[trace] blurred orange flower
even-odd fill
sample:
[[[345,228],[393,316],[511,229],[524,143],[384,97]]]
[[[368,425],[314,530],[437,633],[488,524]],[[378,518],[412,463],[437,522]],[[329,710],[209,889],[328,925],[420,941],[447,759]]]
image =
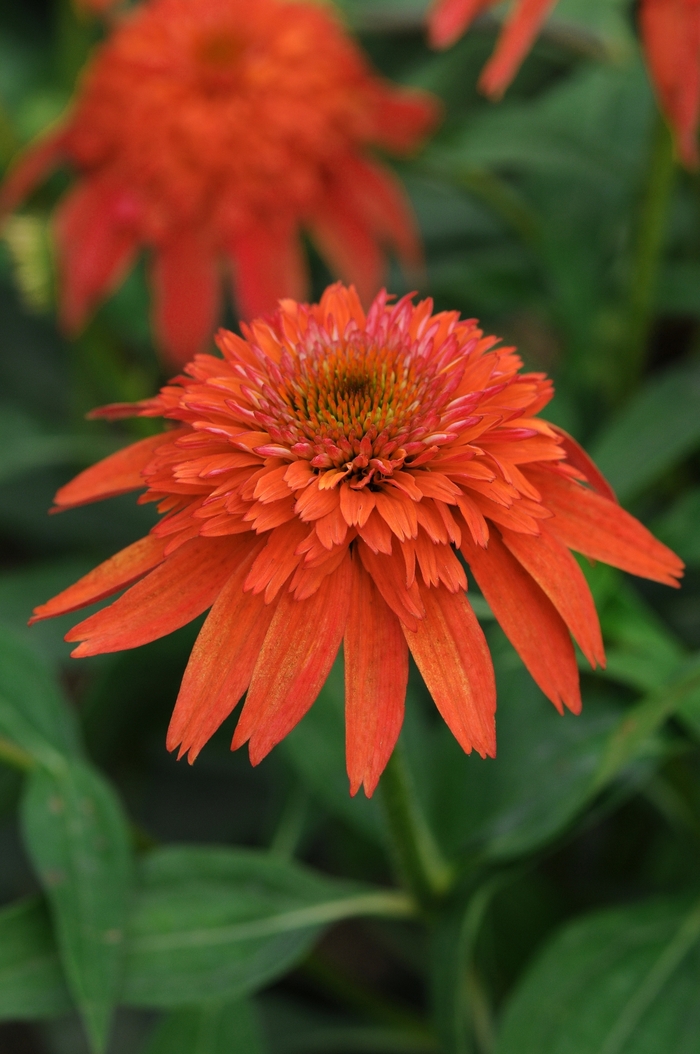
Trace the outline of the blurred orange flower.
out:
[[[372,73],[358,48],[324,5],[300,0],[150,0],[123,19],[88,68],[69,117],[59,129],[29,149],[10,174],[0,195],[0,211],[13,209],[58,162],[69,161],[81,178],[57,208],[55,227],[61,285],[60,314],[67,331],[77,332],[96,303],[120,282],[142,244],[150,247],[155,329],[170,361],[179,366],[205,347],[219,314],[221,262],[229,263],[238,308],[245,318],[274,310],[280,296],[304,297],[308,282],[299,229],[306,228],[332,269],[355,283],[366,302],[380,286],[388,247],[410,268],[422,257],[412,214],[398,180],[367,153],[373,145],[400,153],[413,150],[437,122],[438,102],[424,93],[400,89]]]
[[[678,153],[684,164],[694,168],[698,163],[697,129],[700,118],[700,0],[640,0],[638,7],[639,24],[647,62],[660,104],[675,134]],[[557,0],[515,0],[512,11],[506,21],[494,54],[484,69],[479,82],[481,90],[490,97],[499,98],[507,88]],[[429,16],[430,42],[437,47],[446,47],[455,42],[478,16],[496,4],[500,0],[435,0]]]
[[[36,619],[64,614],[131,586],[116,602],[80,623],[67,636],[79,657],[135,647],[170,633],[211,607],[188,663],[166,743],[192,760],[248,690],[232,746],[247,743],[255,765],[295,726],[315,700],[344,642],[348,771],[351,791],[372,794],[401,730],[410,651],[440,712],[465,751],[495,754],[495,681],[487,643],[466,596],[465,560],[499,622],[537,683],[560,711],[582,707],[572,635],[592,664],[605,662],[596,610],[581,569],[569,549],[671,586],[682,573],[682,562],[617,504],[607,483],[575,441],[537,416],[553,395],[552,383],[541,373],[522,373],[520,357],[453,311],[432,315],[432,301],[391,303],[381,292],[366,316],[355,290],[335,285],[313,306],[283,300],[277,314],[243,327],[244,338],[222,330],[216,338],[224,359],[201,355],[152,400],[98,410],[100,415],[162,417],[175,423],[170,431],[140,441],[82,473],[56,494],[56,508],[64,509],[144,487],[142,502],[157,502],[163,517],[148,536],[122,551],[35,612]]]

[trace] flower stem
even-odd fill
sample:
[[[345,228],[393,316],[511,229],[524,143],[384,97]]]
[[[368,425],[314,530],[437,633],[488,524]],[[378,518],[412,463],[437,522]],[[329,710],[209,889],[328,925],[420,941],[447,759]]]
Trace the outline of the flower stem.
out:
[[[619,370],[617,376],[617,396],[622,397],[636,386],[643,372],[648,346],[650,329],[653,322],[658,275],[663,249],[669,203],[673,188],[675,167],[672,138],[664,118],[658,115],[653,132],[646,181],[639,208],[630,279],[625,338],[619,359]]]
[[[12,768],[25,772],[30,771],[34,766],[34,760],[30,754],[7,739],[0,737],[0,763],[3,763]]]
[[[424,907],[428,907],[447,893],[453,881],[453,870],[444,858],[434,838],[418,801],[412,779],[402,748],[397,745],[382,776],[380,783],[388,824],[399,871],[406,885]]]

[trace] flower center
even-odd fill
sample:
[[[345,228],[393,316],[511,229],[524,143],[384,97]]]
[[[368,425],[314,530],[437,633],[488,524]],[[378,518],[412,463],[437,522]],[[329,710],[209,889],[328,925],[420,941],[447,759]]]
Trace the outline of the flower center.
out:
[[[394,435],[399,433],[419,406],[421,385],[412,365],[395,349],[347,344],[333,349],[321,356],[300,356],[295,365],[294,377],[290,378],[282,394],[301,432],[309,438],[326,437],[360,440],[366,435],[386,431]]]
[[[334,469],[354,478],[356,487],[376,483],[402,466],[406,459],[424,449],[423,442],[435,428],[453,385],[436,376],[436,366],[409,346],[376,343],[359,334],[354,338],[308,346],[293,357],[283,356],[275,389],[265,386],[258,400],[259,422],[270,432],[275,442],[283,443],[299,456],[308,459],[316,470]]]

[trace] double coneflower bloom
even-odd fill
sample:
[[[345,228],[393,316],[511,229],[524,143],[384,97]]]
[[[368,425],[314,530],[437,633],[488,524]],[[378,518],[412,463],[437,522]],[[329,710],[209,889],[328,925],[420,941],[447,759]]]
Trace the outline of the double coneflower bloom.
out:
[[[243,338],[223,330],[216,339],[223,358],[200,355],[154,399],[98,411],[107,418],[134,415],[166,418],[171,428],[128,447],[81,474],[56,494],[59,510],[142,488],[141,502],[157,502],[161,518],[148,536],[128,547],[36,611],[36,619],[70,612],[129,587],[114,603],[83,621],[67,635],[78,657],[136,647],[169,633],[211,608],[192,652],[168,732],[168,747],[194,758],[247,691],[232,747],[247,743],[255,765],[293,728],[314,702],[343,643],[348,764],[351,792],[373,792],[402,727],[410,651],[441,714],[465,751],[494,756],[496,693],[490,653],[466,595],[469,570],[533,678],[560,711],[582,707],[573,637],[592,664],[605,662],[597,614],[582,571],[569,550],[673,586],[683,563],[619,505],[599,472],[572,438],[537,416],[554,394],[544,374],[522,372],[520,357],[451,311],[433,315],[431,300],[390,302],[381,292],[366,315],[354,288],[330,287],[316,306],[283,300],[276,314],[242,327]]]
[[[401,154],[415,149],[437,121],[438,103],[427,94],[398,88],[371,72],[362,54],[324,4],[281,0],[149,0],[121,19],[86,71],[71,112],[60,126],[24,154],[0,192],[0,212],[14,208],[57,164],[68,163],[80,178],[58,206],[54,226],[61,283],[59,308],[65,329],[78,331],[95,305],[118,285],[144,245],[149,251],[156,331],[169,360],[179,367],[207,345],[217,322],[223,273],[230,275],[236,306],[246,319],[275,309],[279,298],[306,296],[307,266],[300,235],[305,229],[334,272],[356,285],[365,303],[378,292],[388,248],[410,269],[421,261],[421,252],[412,214],[398,180],[368,152],[375,146]]]
[[[640,0],[638,7],[639,24],[647,62],[661,106],[675,133],[678,152],[684,163],[692,167],[698,164],[697,128],[700,117],[700,0]],[[557,0],[516,0],[505,24],[494,54],[482,73],[480,87],[488,95],[499,98],[508,86]],[[456,41],[478,16],[493,7],[500,0],[435,0],[429,18],[430,39],[435,46],[444,47]]]

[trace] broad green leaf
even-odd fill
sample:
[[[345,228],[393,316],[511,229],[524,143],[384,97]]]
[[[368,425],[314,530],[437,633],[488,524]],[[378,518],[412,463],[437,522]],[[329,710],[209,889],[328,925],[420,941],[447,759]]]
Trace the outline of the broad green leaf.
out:
[[[55,772],[65,770],[66,758],[80,758],[81,750],[76,720],[58,684],[34,650],[2,628],[0,632],[0,736],[10,741],[27,753],[38,763]]]
[[[598,913],[572,922],[554,937],[522,980],[505,1011],[496,1054],[671,1054],[697,1054],[700,1029],[700,905],[668,902],[643,904]]]
[[[446,910],[442,911],[431,931],[430,948],[431,957],[430,982],[432,1016],[440,1041],[440,1050],[445,1054],[471,1054],[473,1048],[470,1024],[469,992],[467,982],[469,960],[478,926],[490,898],[488,887],[484,887],[472,897],[458,899]]]
[[[638,167],[639,152],[646,142],[651,98],[645,74],[640,63],[628,68],[587,68],[557,83],[554,88],[535,99],[509,101],[492,110],[479,110],[445,146],[439,143],[428,149],[425,162],[448,170],[468,167],[543,174],[549,184],[560,183],[559,190],[570,189],[567,181],[590,181],[596,188],[586,206],[595,209],[599,204],[594,197],[619,185],[629,171]]]
[[[626,0],[559,0],[548,25],[554,38],[564,44],[568,41],[564,31],[568,28],[583,34],[579,46],[580,50],[594,52],[596,42],[601,42],[607,53],[607,57],[618,61],[630,55],[634,46],[634,39]],[[572,47],[576,46],[576,37],[569,40]],[[584,34],[590,34],[591,39],[587,42]],[[559,30],[559,36],[555,35],[555,30]]]
[[[215,999],[234,999],[255,991],[286,972],[309,950],[325,926],[340,919],[365,914],[405,916],[413,911],[409,899],[401,893],[359,889],[320,875],[270,854],[240,849],[186,848],[154,850],[143,862],[139,896],[131,922],[124,997],[127,1004],[169,1008]]]
[[[175,1010],[162,1021],[144,1054],[238,1054],[264,1054],[265,1046],[255,1009],[249,1001],[239,1000],[227,1003],[213,1003],[196,1008],[187,1008]]]
[[[339,657],[333,667],[326,683],[314,705],[297,727],[283,742],[280,748],[300,777],[315,795],[332,813],[341,817],[364,834],[376,840],[381,840],[383,819],[377,798],[367,799],[362,792],[351,799],[345,763],[344,678],[343,657]]]
[[[456,853],[465,851],[492,859],[512,857],[545,844],[568,826],[590,798],[590,786],[609,735],[618,724],[620,711],[603,687],[587,696],[581,715],[559,715],[547,701],[511,651],[496,641],[493,648],[497,672],[498,698],[497,726],[498,750],[496,759],[482,759],[474,753],[467,758],[446,728],[438,728],[432,756],[433,792],[431,815],[444,849]]]
[[[73,1008],[63,977],[46,908],[40,901],[32,900],[15,904],[0,910],[0,1020],[29,1019],[64,1014]]]
[[[663,376],[653,376],[598,439],[592,450],[593,457],[616,491],[621,501],[627,501],[658,480],[667,471],[700,446],[700,365],[696,362],[667,370]]]
[[[61,958],[73,997],[79,1008],[94,1049],[104,1050],[113,1008],[117,1000],[122,977],[126,918],[131,897],[132,867],[129,832],[118,801],[111,787],[96,771],[74,759],[61,773],[38,768],[31,773],[23,802],[22,817],[26,844],[51,906]]]

